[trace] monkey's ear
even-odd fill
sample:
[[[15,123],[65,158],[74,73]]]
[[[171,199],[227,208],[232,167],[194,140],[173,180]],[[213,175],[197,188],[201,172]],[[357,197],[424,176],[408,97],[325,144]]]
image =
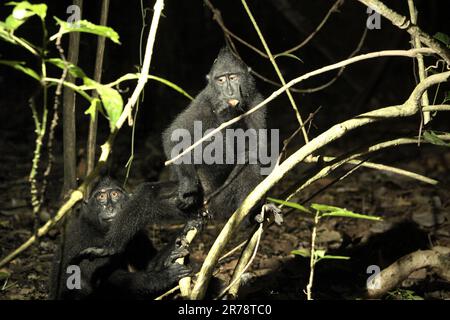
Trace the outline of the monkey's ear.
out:
[[[210,78],[210,75],[208,75],[210,74],[206,75],[206,78],[209,82]]]
[[[247,72],[250,73],[251,73],[252,69],[249,67],[247,67]]]

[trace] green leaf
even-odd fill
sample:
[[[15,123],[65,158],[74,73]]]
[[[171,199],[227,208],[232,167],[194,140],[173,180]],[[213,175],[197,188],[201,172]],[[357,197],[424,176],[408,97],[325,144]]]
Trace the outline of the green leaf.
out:
[[[314,254],[316,259],[318,260],[322,259],[325,255],[326,251],[322,249],[316,249],[315,251],[314,249]]]
[[[295,250],[291,251],[291,254],[298,255],[306,258],[310,257],[310,250],[308,249],[297,249],[299,250]]]
[[[97,91],[101,98],[102,103],[108,117],[111,132],[114,129],[115,125],[121,114],[123,110],[123,101],[121,96],[117,90],[111,88],[101,84],[89,78],[85,77],[83,80],[86,85],[95,87]]]
[[[310,206],[314,209],[321,212],[322,213],[321,217],[327,216],[340,217],[344,217],[362,219],[372,220],[377,221],[381,221],[382,219],[381,217],[365,215],[357,213],[341,208],[327,205],[319,204],[314,203]]]
[[[437,40],[443,43],[448,47],[450,48],[450,36],[449,36],[446,34],[441,32],[437,32],[433,37]]]
[[[89,107],[85,112],[86,115],[90,115],[92,121],[95,120],[97,114],[96,111],[98,108],[100,104],[100,99],[96,98],[93,98]]]
[[[51,41],[55,40],[58,35],[73,32],[81,32],[93,34],[101,36],[108,38],[115,43],[120,44],[119,35],[110,27],[99,25],[94,24],[86,20],[80,20],[75,23],[69,23],[58,18],[54,17],[57,22],[60,26],[59,32],[51,37],[50,38]]]
[[[31,11],[32,13],[37,15],[43,20],[45,19],[47,10],[47,5],[45,4],[31,4],[27,1],[17,2],[12,1],[5,4],[11,6],[15,6],[14,10],[19,9],[24,9],[28,11]]]
[[[11,67],[22,72],[31,77],[39,81],[41,80],[40,76],[32,69],[24,66],[25,62],[21,61],[4,60],[0,60],[0,64],[6,65]]]
[[[320,259],[327,259],[344,260],[349,260],[350,258],[351,257],[345,256],[341,256],[329,255],[325,255]]]
[[[292,58],[301,62],[304,63],[303,60],[302,60],[298,57],[293,54],[287,53],[281,53],[274,56],[276,58],[281,57],[283,56]]]
[[[68,66],[68,72],[73,76],[77,78],[85,78],[86,76],[82,69],[72,63],[68,62],[66,62]],[[66,66],[65,62],[61,59],[57,58],[53,58],[45,60],[63,70]]]
[[[305,207],[299,204],[292,202],[281,200],[269,197],[267,197],[267,201],[268,200],[275,203],[281,204],[285,206],[293,208],[306,213],[312,214],[312,212]]]
[[[10,31],[14,31],[15,30],[28,20],[29,17],[36,15],[43,21],[44,21],[46,15],[47,7],[45,4],[31,4],[26,1],[21,2],[9,2],[5,5],[14,6],[12,14],[7,17],[3,25]]]
[[[446,142],[438,137],[435,132],[426,130],[423,135],[423,136],[425,140],[435,145],[441,146],[450,147],[450,143]]]

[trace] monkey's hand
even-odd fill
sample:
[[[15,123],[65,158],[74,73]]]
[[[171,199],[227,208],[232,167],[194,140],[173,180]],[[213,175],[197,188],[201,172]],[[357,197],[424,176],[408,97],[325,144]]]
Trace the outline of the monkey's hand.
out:
[[[182,210],[186,210],[194,207],[200,205],[201,191],[200,184],[197,179],[193,178],[182,179],[179,183],[178,192],[178,196],[177,207]]]
[[[170,267],[174,264],[177,259],[186,257],[189,253],[187,244],[182,237],[176,239],[172,244],[170,244],[165,248],[159,251],[156,257],[151,260],[147,268],[148,270],[152,270],[158,272],[166,269]],[[179,265],[178,263],[175,264]]]

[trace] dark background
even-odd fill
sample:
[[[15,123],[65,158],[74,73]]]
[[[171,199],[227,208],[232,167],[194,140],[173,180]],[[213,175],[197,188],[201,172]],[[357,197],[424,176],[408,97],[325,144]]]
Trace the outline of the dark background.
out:
[[[314,119],[313,135],[322,132],[331,125],[376,107],[402,103],[408,96],[415,83],[412,59],[397,57],[375,59],[351,65],[333,85],[315,93],[307,94],[293,93],[304,119],[321,105],[321,110]],[[225,43],[222,31],[213,19],[210,9],[200,1],[166,1],[164,11],[158,30],[151,68],[151,73],[174,82],[194,96],[206,85],[205,76],[220,48]],[[364,30],[367,17],[366,7],[356,1],[345,1],[338,13],[333,13],[323,29],[304,47],[293,53],[304,62],[286,57],[276,59],[287,81],[312,70],[347,58],[356,47]],[[257,0],[249,1],[249,5],[273,53],[281,52],[300,43],[316,28],[334,2],[326,0],[304,1],[282,1]],[[103,78],[103,82],[113,81],[125,73],[134,72],[139,64],[139,42],[142,25],[139,1],[122,1],[112,0],[108,24],[120,34],[121,46],[107,41]],[[149,140],[159,149],[159,134],[168,124],[189,102],[186,98],[160,83],[150,81],[145,89],[144,102],[140,108],[136,129],[138,141]],[[21,137],[33,135],[33,124],[27,101],[38,85],[26,76],[4,66],[0,66],[0,107],[9,114],[0,119],[1,130],[19,129]],[[226,26],[234,33],[262,50],[262,46],[240,2],[235,0],[229,1],[213,1],[213,5],[220,10]],[[380,30],[370,30],[359,53],[390,49],[410,49],[410,36],[382,18]],[[419,25],[430,34],[447,31],[449,27],[443,1],[417,1],[419,12]],[[291,134],[296,128],[295,117],[286,95],[282,95],[269,105],[269,125],[280,129],[283,138]],[[239,53],[251,68],[268,78],[279,82],[270,62],[237,42]],[[93,74],[96,49],[96,36],[82,33],[81,38],[79,64],[89,76]],[[48,7],[47,21],[50,35],[57,31],[52,17],[68,18],[66,10],[71,1],[47,1]],[[88,105],[78,97],[77,114],[77,139],[80,147],[84,148],[89,118],[83,114]],[[23,50],[2,42],[0,54],[2,59],[24,60],[37,67],[36,62]],[[38,44],[41,37],[39,21],[32,19],[20,28],[18,34]],[[101,1],[85,1],[82,18],[98,24]],[[336,72],[330,72],[302,83],[300,88],[309,88],[324,84],[334,76]],[[406,1],[396,1],[388,5],[402,14],[408,15]],[[258,79],[258,87],[266,97],[275,87]],[[108,127],[103,118],[100,123],[100,144],[106,136]],[[128,91],[123,95],[125,101],[134,87],[134,82],[122,83],[121,88]],[[118,135],[123,143],[129,143],[130,133],[126,128]],[[392,126],[370,129],[374,135],[391,130]],[[153,2],[143,2],[151,8],[147,11],[146,23],[150,23]],[[10,11],[1,6],[0,17],[4,18]],[[412,129],[417,129],[419,121],[414,121]],[[61,137],[60,126],[57,132],[58,142]],[[54,47],[50,44],[49,49],[56,55]],[[143,33],[146,39],[148,26]],[[303,143],[300,138],[294,145]],[[118,161],[126,161],[128,154],[124,158]]]
[[[450,202],[448,198],[450,187],[450,153],[445,148],[428,145],[412,145],[384,151],[371,160],[408,169],[439,180],[439,185],[431,186],[412,180],[375,170],[361,170],[316,196],[314,202],[344,207],[361,213],[383,215],[387,224],[382,226],[359,220],[331,220],[321,225],[331,240],[323,246],[328,250],[338,250],[335,254],[352,256],[351,262],[327,262],[318,266],[315,297],[329,299],[361,298],[358,290],[366,283],[366,266],[375,264],[385,267],[403,255],[433,245],[449,246]],[[0,203],[0,257],[4,257],[32,235],[33,225],[28,177],[35,144],[34,127],[28,100],[38,88],[37,82],[13,69],[0,65]],[[309,133],[312,138],[335,124],[364,112],[386,106],[400,104],[409,96],[416,83],[413,58],[387,57],[357,63],[349,66],[335,83],[323,90],[308,94],[292,93],[304,120],[320,107]],[[207,73],[218,52],[225,42],[222,31],[213,18],[210,9],[199,0],[182,1],[167,0],[157,33],[150,73],[176,83],[194,97],[205,85]],[[309,272],[308,261],[290,256],[290,250],[308,247],[312,222],[301,215],[292,215],[283,226],[269,229],[262,240],[261,249],[252,267],[259,274],[246,290],[249,297],[267,299],[304,299],[303,293]],[[367,17],[366,7],[355,0],[346,0],[338,12],[334,13],[312,41],[294,53],[303,62],[287,57],[279,57],[277,62],[287,82],[309,71],[346,59],[357,46],[364,31]],[[136,124],[136,151],[129,184],[162,178],[164,158],[161,148],[161,133],[175,116],[189,104],[188,99],[158,82],[148,81]],[[284,51],[302,42],[318,25],[334,3],[330,0],[247,0],[273,54]],[[102,82],[107,83],[127,73],[136,72],[139,65],[139,43],[142,26],[140,2],[112,0],[107,24],[119,33],[121,46],[107,40]],[[48,275],[58,233],[57,229],[52,229],[49,234],[7,266],[12,275],[8,282],[9,289],[0,292],[0,298],[15,299],[47,299]],[[418,135],[420,116],[394,121],[388,121],[352,132],[326,148],[324,155],[339,155],[380,139]],[[212,0],[213,5],[221,11],[225,25],[242,39],[263,50],[261,43],[239,0]],[[411,49],[409,34],[381,18],[381,30],[369,30],[359,54],[390,49]],[[54,149],[55,160],[41,216],[42,225],[60,206],[63,173],[62,148],[62,127],[58,125]],[[431,35],[441,31],[450,35],[450,26],[446,0],[415,1],[419,11],[419,26]],[[280,139],[287,139],[299,126],[286,95],[282,95],[268,105],[269,127],[280,129]],[[124,126],[116,138],[109,166],[111,174],[123,179],[126,163],[131,153],[131,128]],[[86,139],[89,119],[84,113],[88,106],[82,98],[77,97],[77,129],[78,179],[84,179]],[[252,69],[268,78],[279,82],[270,62],[236,41],[239,55]],[[97,39],[95,35],[81,34],[79,65],[89,76],[93,76]],[[0,59],[20,60],[39,71],[39,63],[24,50],[0,41]],[[438,281],[423,282],[412,288],[421,295],[436,299],[449,297],[449,286]],[[70,15],[65,12],[71,1],[48,1],[47,26],[51,35],[57,32],[52,16],[65,19]],[[218,230],[207,229],[192,250],[192,261],[202,262]],[[17,34],[36,44],[40,43],[42,34],[39,19],[33,18],[20,28]],[[290,187],[297,185],[304,170],[300,164],[271,193],[277,197]],[[101,1],[85,0],[82,18],[99,23]],[[299,88],[310,88],[324,84],[335,76],[335,71],[302,82]],[[431,129],[449,131],[449,115],[442,111],[431,123]],[[337,176],[331,175],[300,194],[300,200],[306,199]],[[406,1],[383,1],[400,14],[409,16]],[[109,132],[108,122],[100,116],[98,145],[104,142]],[[257,78],[258,88],[266,97],[277,88]],[[221,266],[224,275],[231,274],[237,257],[232,257]],[[135,81],[121,84],[125,103],[135,86]],[[157,245],[165,242],[169,237],[158,229],[151,237]],[[291,142],[288,154],[304,144],[300,135]],[[435,104],[440,104],[449,85],[442,84]],[[144,6],[149,7],[145,22],[151,22],[153,1],[144,1]],[[11,10],[0,4],[0,19],[4,20]],[[440,218],[430,225],[429,216],[438,211]],[[50,76],[60,77],[60,70],[49,67]],[[54,46],[49,44],[50,56],[58,56]],[[426,65],[434,64],[436,59],[426,57]],[[41,169],[45,168],[46,152],[45,147]],[[434,88],[429,91],[431,102],[435,94]],[[145,40],[148,33],[148,25],[143,32]],[[53,88],[49,100],[53,106]],[[68,36],[62,43],[67,49]],[[430,214],[424,219],[416,214]],[[433,203],[440,203],[438,210]]]

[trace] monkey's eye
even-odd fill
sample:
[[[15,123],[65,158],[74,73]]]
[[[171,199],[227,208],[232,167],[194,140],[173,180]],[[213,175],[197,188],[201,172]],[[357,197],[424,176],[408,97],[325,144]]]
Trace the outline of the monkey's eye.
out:
[[[105,201],[107,198],[107,194],[104,192],[102,192],[100,193],[96,196],[96,199],[99,201]]]
[[[118,191],[111,191],[111,193],[110,194],[112,199],[114,200],[118,199],[121,195],[122,194]]]
[[[230,82],[231,81],[233,81],[238,80],[239,76],[235,74],[233,74],[229,75]]]
[[[215,80],[220,84],[221,84],[225,83],[226,79],[226,76],[222,76],[220,77],[219,77]]]

